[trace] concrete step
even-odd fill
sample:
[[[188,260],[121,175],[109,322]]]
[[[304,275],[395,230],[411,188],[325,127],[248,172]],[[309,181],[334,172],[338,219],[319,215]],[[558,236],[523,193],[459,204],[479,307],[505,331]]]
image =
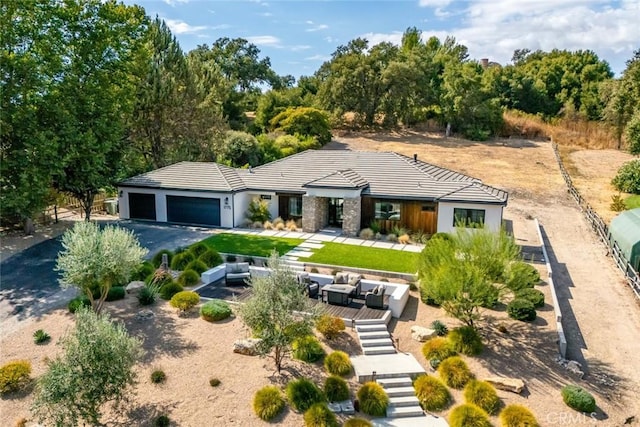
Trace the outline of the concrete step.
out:
[[[388,346],[393,346],[393,343],[390,338],[376,338],[372,339],[360,339],[361,347],[367,347]]]
[[[382,338],[390,338],[390,335],[388,331],[384,330],[385,331],[380,331],[364,332],[358,333],[358,337],[361,341],[364,340]]]
[[[363,347],[363,354],[366,355],[372,355],[389,354],[393,354],[397,353],[395,347],[391,346],[382,346],[380,347]]]
[[[415,398],[415,391],[413,387],[411,386],[402,386],[400,387],[395,387],[387,389],[385,387],[385,390],[389,398],[396,397],[410,396],[414,396]]]
[[[389,389],[395,387],[412,387],[412,381],[410,377],[406,376],[405,377],[391,378],[381,378],[376,381],[386,389]]]
[[[384,319],[360,319],[355,321],[355,325],[385,325],[386,328],[386,323]]]
[[[386,325],[384,324],[362,324],[360,325],[356,325],[356,331],[359,332],[364,332],[383,331],[388,331]]]
[[[389,407],[401,407],[420,406],[418,398],[414,395],[415,396],[401,396],[393,397],[389,399]]]
[[[387,417],[392,418],[410,417],[414,417],[424,415],[424,413],[420,406],[412,406],[410,407],[387,407]]]

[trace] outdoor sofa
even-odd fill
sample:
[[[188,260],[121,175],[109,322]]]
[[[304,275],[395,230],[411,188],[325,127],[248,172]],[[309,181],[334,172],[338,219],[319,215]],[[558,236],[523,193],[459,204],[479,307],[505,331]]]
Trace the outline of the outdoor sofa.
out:
[[[226,284],[245,283],[245,279],[250,279],[251,275],[250,274],[249,263],[245,262],[239,262],[237,263],[227,263],[225,268],[226,272],[225,278]]]

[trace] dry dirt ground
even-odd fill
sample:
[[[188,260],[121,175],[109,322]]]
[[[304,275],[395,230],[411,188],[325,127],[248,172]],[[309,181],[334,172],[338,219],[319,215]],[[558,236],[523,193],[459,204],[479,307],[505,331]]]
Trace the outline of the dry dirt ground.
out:
[[[504,211],[519,243],[526,246],[538,244],[532,218],[538,218],[544,229],[569,341],[569,358],[583,362],[586,374],[583,380],[571,376],[555,362],[557,351],[552,307],[547,303],[534,323],[528,324],[508,320],[502,307],[485,313],[487,320],[480,326],[487,345],[480,358],[466,358],[473,372],[480,378],[493,374],[519,377],[527,381],[527,391],[521,396],[505,392],[498,392],[505,404],[520,403],[532,409],[543,426],[577,425],[620,426],[633,417],[630,425],[640,425],[640,372],[637,365],[640,348],[640,309],[603,247],[594,237],[573,200],[568,196],[549,143],[518,140],[501,140],[483,143],[410,133],[364,136],[342,135],[327,148],[396,151],[411,156],[415,153],[423,160],[469,174],[510,192],[509,206]],[[137,321],[133,316],[139,309],[132,298],[109,304],[108,310],[134,334],[142,339],[147,353],[139,367],[140,381],[129,412],[106,411],[105,421],[111,425],[144,425],[155,415],[166,412],[177,426],[224,425],[252,426],[264,424],[252,414],[251,401],[254,391],[268,383],[283,384],[292,376],[307,375],[320,382],[324,375],[321,366],[290,362],[282,376],[274,375],[271,360],[237,355],[231,352],[232,341],[248,335],[238,319],[212,324],[195,317],[180,318],[163,302],[152,308],[157,316],[151,321]],[[72,323],[70,315],[59,309],[1,341],[0,362],[22,358],[32,360],[35,377],[45,369],[43,358],[54,356],[58,350],[55,343]],[[430,371],[417,342],[411,340],[409,329],[414,324],[427,325],[436,318],[453,326],[457,324],[438,310],[420,303],[417,293],[413,293],[401,320],[391,322],[390,328],[402,351],[410,351]],[[569,409],[562,402],[559,388],[568,383],[578,383],[595,393],[599,410],[594,416],[583,415]],[[4,397],[0,401],[1,425],[12,425],[18,417],[29,417],[30,394]],[[605,165],[622,161],[615,151],[573,155],[575,169],[587,168],[605,171]],[[349,328],[339,341],[330,343],[331,347],[355,353],[358,346]],[[302,416],[288,409],[277,421],[278,425],[301,426]],[[54,339],[44,347],[33,344],[32,334],[38,328],[46,329]],[[167,384],[159,386],[151,384],[148,374],[158,366],[168,374]],[[212,376],[222,380],[219,388],[211,388],[207,382]],[[592,176],[591,181],[608,182],[611,176]],[[509,332],[502,335],[495,326],[502,322]],[[549,287],[546,283],[540,286],[550,302]],[[455,403],[462,402],[461,392],[454,392]]]

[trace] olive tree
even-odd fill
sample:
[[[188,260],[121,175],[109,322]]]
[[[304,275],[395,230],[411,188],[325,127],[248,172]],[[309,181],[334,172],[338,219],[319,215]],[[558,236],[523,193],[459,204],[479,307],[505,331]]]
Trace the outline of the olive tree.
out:
[[[125,283],[140,264],[148,251],[141,247],[136,237],[132,232],[119,227],[109,225],[101,228],[96,224],[88,222],[77,222],[73,228],[64,233],[62,240],[63,249],[58,256],[56,270],[61,272],[60,284],[63,288],[76,287],[88,297],[94,310],[99,313],[112,286]]]

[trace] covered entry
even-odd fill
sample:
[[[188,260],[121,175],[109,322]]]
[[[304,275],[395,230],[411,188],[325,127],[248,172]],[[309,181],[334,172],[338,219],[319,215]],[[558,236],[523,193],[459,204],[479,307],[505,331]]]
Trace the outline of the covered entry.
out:
[[[151,220],[156,222],[156,213],[155,194],[143,193],[128,193],[129,217],[131,219]]]
[[[220,226],[220,199],[216,198],[188,197],[182,196],[166,196],[167,208],[167,221],[175,223],[200,225],[215,226]]]

